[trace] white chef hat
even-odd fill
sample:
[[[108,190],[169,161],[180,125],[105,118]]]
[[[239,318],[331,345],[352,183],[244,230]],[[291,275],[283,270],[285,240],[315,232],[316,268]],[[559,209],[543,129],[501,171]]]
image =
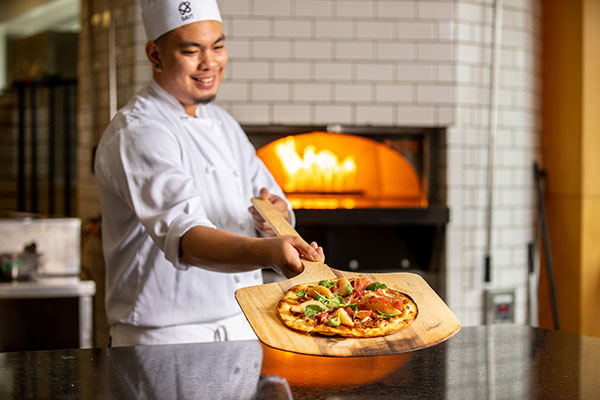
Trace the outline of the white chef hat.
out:
[[[222,22],[222,20],[216,0],[140,0],[140,4],[142,9],[142,19],[148,40],[155,40],[166,33],[181,26],[200,21],[211,20]]]

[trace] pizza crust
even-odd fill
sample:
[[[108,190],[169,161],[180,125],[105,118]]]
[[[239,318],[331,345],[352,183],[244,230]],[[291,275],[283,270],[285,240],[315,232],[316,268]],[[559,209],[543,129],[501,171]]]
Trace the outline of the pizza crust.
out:
[[[298,309],[299,305],[306,301],[306,297],[300,299],[295,293],[301,291],[308,292],[309,289],[319,286],[318,282],[317,283],[303,284],[297,285],[288,290],[284,297],[279,302],[277,308],[278,314],[283,323],[290,328],[297,331],[328,336],[338,336],[356,338],[364,338],[388,335],[407,327],[410,323],[416,319],[418,313],[418,309],[416,304],[412,298],[406,294],[392,288],[386,289],[386,292],[395,296],[403,296],[405,300],[403,308],[400,314],[385,319],[381,318],[375,318],[372,326],[367,327],[349,326],[341,324],[338,326],[330,326],[326,323],[318,323],[317,319],[307,317],[303,312],[293,311],[291,309]],[[339,280],[348,278],[329,279],[329,281],[337,285]],[[350,278],[350,282],[354,284],[355,278]],[[367,290],[366,293],[372,293]]]

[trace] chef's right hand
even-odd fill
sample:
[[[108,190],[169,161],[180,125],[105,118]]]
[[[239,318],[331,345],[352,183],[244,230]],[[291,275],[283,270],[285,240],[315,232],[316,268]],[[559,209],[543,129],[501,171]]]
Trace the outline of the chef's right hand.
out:
[[[266,259],[270,260],[269,265],[282,275],[288,278],[294,277],[303,271],[303,267],[301,261],[301,257],[311,261],[319,261],[323,262],[325,259],[323,249],[315,242],[309,244],[299,237],[295,236],[283,236],[279,237],[267,238],[262,239],[265,244],[266,255]]]

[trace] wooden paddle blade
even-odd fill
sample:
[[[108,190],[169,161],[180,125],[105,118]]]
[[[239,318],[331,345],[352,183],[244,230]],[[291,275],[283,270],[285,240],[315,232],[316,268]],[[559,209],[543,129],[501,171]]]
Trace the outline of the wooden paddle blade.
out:
[[[367,274],[361,275],[373,281],[385,282],[389,285],[411,296],[418,308],[417,318],[407,327],[391,335],[373,338],[352,338],[328,337],[297,332],[284,325],[277,313],[277,304],[289,287],[289,281],[244,288],[237,290],[235,296],[245,315],[260,341],[270,347],[291,352],[312,355],[347,357],[358,356],[373,356],[402,353],[432,346],[448,339],[460,330],[460,323],[449,308],[419,275],[411,273],[388,273],[386,274]],[[330,270],[338,277],[344,276],[353,277],[358,274],[335,270]]]

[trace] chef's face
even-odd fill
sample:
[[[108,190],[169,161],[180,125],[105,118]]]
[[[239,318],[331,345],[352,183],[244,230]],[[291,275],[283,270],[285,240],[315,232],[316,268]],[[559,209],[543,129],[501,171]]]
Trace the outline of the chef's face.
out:
[[[151,62],[153,62],[154,76],[157,82],[178,100],[183,106],[187,114],[194,116],[198,104],[211,102],[216,95],[223,76],[228,59],[221,22],[216,21],[201,21],[188,24],[167,33],[157,40],[146,45],[146,51]]]

